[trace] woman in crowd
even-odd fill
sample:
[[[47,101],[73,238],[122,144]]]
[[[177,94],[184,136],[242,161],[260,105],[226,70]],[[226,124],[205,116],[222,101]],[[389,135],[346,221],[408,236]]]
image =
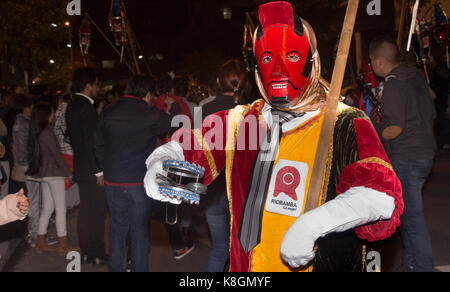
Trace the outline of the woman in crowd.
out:
[[[40,252],[45,251],[57,251],[59,255],[64,255],[71,251],[75,251],[80,250],[69,245],[67,237],[65,185],[64,180],[72,177],[72,173],[61,155],[58,144],[57,139],[52,130],[55,119],[55,113],[50,104],[44,103],[39,103],[33,109],[30,125],[30,130],[28,146],[28,152],[29,168],[26,174],[41,180],[42,196],[42,209],[39,222],[38,236],[36,240],[36,251]],[[58,247],[49,246],[45,239],[47,232],[48,224],[53,211],[56,211],[56,225],[58,240]]]
[[[207,272],[223,272],[229,256],[230,225],[229,210],[229,206],[227,194],[225,172],[222,172],[219,176],[208,188],[208,194],[205,198],[205,213],[211,236],[213,245],[208,264]],[[246,103],[245,97],[245,92],[248,87],[248,74],[242,62],[235,60],[230,60],[220,67],[217,80],[218,86],[218,93],[215,99],[204,105],[202,109],[203,117],[206,117],[215,113],[233,108],[237,105]]]

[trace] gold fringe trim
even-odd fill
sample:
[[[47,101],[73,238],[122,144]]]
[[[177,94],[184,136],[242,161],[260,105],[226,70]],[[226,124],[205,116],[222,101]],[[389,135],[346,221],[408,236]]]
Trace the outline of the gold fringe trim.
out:
[[[327,194],[328,190],[330,175],[332,165],[334,148],[333,145],[333,139],[329,149],[328,154],[326,166],[323,188],[319,202],[320,202],[320,206],[324,204],[327,198]]]
[[[376,157],[372,157],[362,160],[358,161],[357,163],[363,164],[364,163],[373,163],[381,165],[393,171],[392,165],[385,161],[380,158]]]
[[[363,268],[362,272],[366,272],[365,271],[367,265],[366,260],[367,252],[367,248],[365,244],[363,244],[362,247],[362,270]]]
[[[193,133],[198,142],[201,146],[204,153],[207,159],[211,172],[214,181],[218,176],[220,174],[218,173],[214,158],[212,154],[208,144],[203,137],[202,133],[199,129],[195,129],[194,128]]]

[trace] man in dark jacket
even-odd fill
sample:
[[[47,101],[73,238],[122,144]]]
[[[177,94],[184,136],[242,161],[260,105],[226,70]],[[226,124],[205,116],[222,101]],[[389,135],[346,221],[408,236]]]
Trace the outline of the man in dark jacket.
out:
[[[103,175],[98,167],[94,154],[94,150],[93,135],[97,119],[97,114],[93,105],[99,89],[98,82],[98,77],[93,69],[89,68],[83,68],[74,72],[72,83],[73,90],[76,92],[70,105],[68,106],[66,114],[67,129],[74,151],[74,180],[79,183],[80,195],[80,208],[78,218],[78,229],[79,245],[81,249],[83,261],[88,261],[97,264],[101,264],[106,263],[106,259],[104,237],[104,227],[107,211],[105,196],[103,185]]]
[[[114,272],[125,271],[124,262],[125,245],[129,231],[130,239],[131,271],[136,272],[149,272],[148,258],[149,248],[149,227],[151,212],[151,200],[146,194],[143,181],[146,171],[146,160],[156,147],[158,136],[166,134],[170,131],[172,117],[180,112],[179,106],[170,99],[166,100],[167,113],[150,105],[155,93],[155,81],[145,76],[134,76],[129,80],[125,94],[117,103],[106,108],[99,117],[95,132],[95,153],[100,167],[104,173],[108,205],[110,212],[109,271]]]
[[[404,246],[402,271],[433,271],[432,247],[429,233],[423,211],[422,194],[422,189],[425,182],[432,169],[436,146],[433,130],[433,124],[436,114],[429,87],[421,74],[413,67],[400,65],[398,48],[393,40],[384,37],[373,40],[370,47],[370,55],[374,72],[378,75],[386,79],[383,95],[382,108],[383,121],[377,128],[385,146],[393,167],[401,182],[405,206],[404,213],[401,218],[401,224],[400,228]]]

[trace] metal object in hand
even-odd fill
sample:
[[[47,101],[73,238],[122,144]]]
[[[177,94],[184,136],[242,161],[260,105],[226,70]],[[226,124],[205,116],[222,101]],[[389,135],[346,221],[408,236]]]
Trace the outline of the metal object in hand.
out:
[[[185,161],[179,161],[169,160],[163,162],[163,169],[166,173],[165,175],[161,174],[157,174],[157,178],[159,186],[159,192],[171,198],[175,198],[191,204],[200,205],[200,196],[206,194],[207,190],[207,187],[203,185],[200,181],[203,177],[205,169]],[[166,210],[166,223],[173,225],[177,223],[178,219],[178,206],[175,207],[175,219],[169,221],[169,208],[167,203]]]

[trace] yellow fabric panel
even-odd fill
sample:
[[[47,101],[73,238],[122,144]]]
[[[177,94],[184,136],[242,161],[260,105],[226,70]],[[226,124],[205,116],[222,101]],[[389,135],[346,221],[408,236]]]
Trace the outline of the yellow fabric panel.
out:
[[[280,249],[281,243],[284,236],[287,231],[297,218],[277,214],[268,212],[264,209],[261,238],[261,243],[253,250],[252,265],[251,270],[255,272],[288,272],[293,271],[281,260]],[[299,126],[296,131],[291,131],[283,136],[280,142],[279,154],[275,162],[276,164],[280,159],[307,163],[309,167],[305,192],[307,192],[312,171],[323,119],[323,113],[319,119]],[[305,193],[302,211],[303,214],[307,197]],[[312,271],[311,267],[302,271]]]

